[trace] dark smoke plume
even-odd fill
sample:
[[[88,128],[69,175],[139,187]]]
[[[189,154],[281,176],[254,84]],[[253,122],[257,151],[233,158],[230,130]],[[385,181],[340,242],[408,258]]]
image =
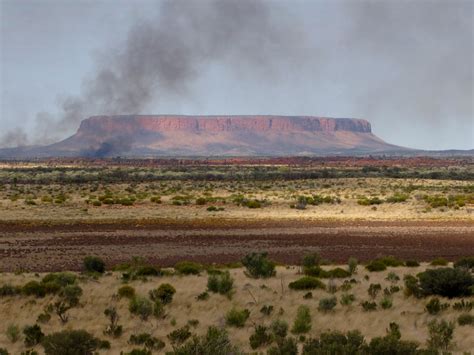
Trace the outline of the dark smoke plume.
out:
[[[132,139],[128,136],[121,137],[115,137],[107,140],[101,143],[99,147],[95,149],[91,147],[89,150],[81,152],[81,156],[85,157],[94,158],[100,158],[115,157],[127,152],[132,148]]]
[[[137,21],[131,28],[125,42],[103,54],[97,64],[97,72],[92,77],[85,79],[82,95],[78,97],[68,97],[60,103],[61,114],[59,118],[42,112],[37,118],[39,128],[47,128],[42,137],[48,137],[54,125],[54,133],[64,133],[77,127],[80,121],[90,115],[103,114],[134,114],[145,113],[147,105],[151,102],[157,102],[168,97],[184,96],[189,97],[192,93],[192,84],[206,67],[213,63],[225,62],[226,67],[268,76],[282,52],[298,53],[297,47],[291,48],[298,37],[301,44],[302,38],[285,20],[275,21],[266,2],[251,0],[227,1],[213,0],[195,1],[175,0],[162,3],[158,17],[146,20]],[[285,42],[285,48],[280,47]]]

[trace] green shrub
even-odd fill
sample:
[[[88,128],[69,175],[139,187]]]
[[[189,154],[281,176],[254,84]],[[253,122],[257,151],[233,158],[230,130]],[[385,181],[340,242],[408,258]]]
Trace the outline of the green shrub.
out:
[[[119,316],[117,312],[115,307],[110,307],[106,309],[105,308],[104,314],[109,320],[109,324],[106,328],[104,332],[105,336],[106,335],[112,336],[116,338],[120,336],[122,334],[122,330],[123,330],[121,325],[118,325]]]
[[[361,303],[361,305],[364,311],[372,311],[376,310],[377,306],[378,305],[374,302],[369,301],[365,301]]]
[[[308,292],[302,297],[305,299],[312,299],[313,297],[313,296],[312,292]]]
[[[448,322],[444,320],[432,320],[428,325],[429,336],[428,340],[428,344],[429,348],[436,350],[447,350],[450,345],[453,338],[454,329],[455,327],[453,322]]]
[[[44,348],[46,355],[56,355],[63,354],[74,355],[93,354],[95,350],[102,348],[108,348],[103,342],[96,338],[85,330],[64,330],[44,337],[42,341],[42,345]],[[108,347],[111,347],[109,343]]]
[[[317,253],[311,253],[303,256],[302,263],[303,268],[310,268],[314,266],[318,266],[320,264],[321,260],[321,256]]]
[[[173,331],[167,335],[168,338],[173,345],[179,345],[183,343],[192,336],[188,325],[187,325]]]
[[[70,307],[74,307],[78,305],[79,303],[79,299],[83,293],[82,288],[77,285],[67,285],[60,290],[59,295]]]
[[[204,301],[209,299],[209,293],[207,291],[200,293],[197,297],[196,295],[196,300],[200,301]]]
[[[457,297],[470,296],[472,293],[472,288],[474,285],[474,278],[469,271],[461,268],[439,268],[437,269],[432,269],[418,274],[419,284],[424,295],[437,295],[450,298]]]
[[[252,349],[255,349],[270,344],[272,341],[272,336],[268,333],[268,329],[266,326],[262,325],[256,325],[254,329],[254,333],[250,335],[249,340],[250,345]]]
[[[172,351],[166,354],[169,355],[179,355],[200,354],[205,355],[209,354],[216,355],[237,355],[241,353],[230,341],[227,333],[225,329],[221,329],[214,327],[209,327],[205,336],[194,336],[190,341],[179,347],[174,347]]]
[[[460,326],[469,325],[474,325],[474,316],[470,314],[466,313],[459,316],[457,321]]]
[[[382,289],[380,284],[370,284],[368,289],[368,293],[371,298],[374,299],[375,299],[378,294]]]
[[[465,301],[464,299],[459,302],[455,302],[453,305],[453,309],[457,311],[461,311],[470,312],[474,307],[474,301]]]
[[[471,257],[465,257],[458,260],[454,263],[454,267],[457,268],[459,268],[474,269],[474,256],[469,256]]]
[[[283,338],[278,340],[276,346],[273,346],[267,350],[267,355],[298,355],[298,352],[297,343],[295,339],[290,337],[291,338]]]
[[[306,290],[321,289],[325,289],[325,285],[318,279],[314,277],[309,276],[305,276],[289,284],[289,288],[295,290]]]
[[[171,285],[167,283],[165,283],[160,285],[157,289],[150,290],[149,293],[150,298],[154,301],[158,301],[159,300],[164,305],[171,303],[174,295],[176,293],[176,289]]]
[[[11,324],[7,327],[6,334],[6,335],[8,339],[11,343],[16,343],[20,338],[20,330],[18,326],[13,324]]]
[[[159,300],[155,300],[153,306],[153,316],[159,319],[165,317],[165,309],[163,303]]]
[[[165,343],[161,340],[155,337],[148,333],[142,333],[138,334],[132,334],[129,339],[129,343],[135,345],[143,345],[150,355],[152,350],[156,350],[157,351],[162,349],[165,347]]]
[[[366,206],[371,205],[379,205],[383,203],[383,202],[380,198],[376,197],[370,198],[365,197],[358,199],[357,203],[360,205]]]
[[[261,313],[268,316],[273,312],[274,307],[271,305],[264,305],[260,310]]]
[[[280,319],[276,319],[271,323],[270,328],[273,335],[275,339],[281,339],[286,337],[287,336],[288,328],[288,323],[285,321]]]
[[[25,346],[29,347],[33,347],[41,342],[44,336],[40,326],[36,324],[31,326],[27,326],[23,329],[24,339]]]
[[[405,202],[409,197],[409,195],[407,194],[399,193],[395,193],[395,194],[391,196],[386,199],[386,202],[391,203],[398,203]]]
[[[233,279],[228,271],[220,274],[213,274],[209,275],[208,280],[207,286],[209,291],[225,295],[230,295],[231,291],[232,291],[233,285],[234,280]]]
[[[382,261],[378,260],[375,260],[373,261],[367,265],[366,264],[366,269],[370,271],[371,272],[377,272],[384,271],[386,270],[386,266]]]
[[[393,305],[392,299],[389,297],[385,296],[380,302],[380,307],[381,305],[382,309],[388,309],[392,307]]]
[[[351,257],[348,261],[348,271],[350,275],[352,275],[356,272],[358,264],[358,260],[356,258]]]
[[[354,294],[343,293],[341,296],[340,304],[346,306],[351,305],[355,300],[355,298]]]
[[[28,296],[32,295],[38,297],[44,297],[46,294],[46,290],[43,284],[42,284],[37,281],[28,281],[22,288],[22,293]]]
[[[319,301],[318,310],[324,312],[328,312],[333,310],[337,304],[337,299],[334,295],[333,297],[325,298],[323,298]]]
[[[41,282],[45,285],[50,284],[54,284],[59,285],[59,288],[74,284],[75,283],[77,278],[75,274],[64,272],[60,272],[58,273],[52,273],[48,274],[43,278]]]
[[[309,339],[304,343],[303,348],[302,355],[325,354],[359,354],[363,353],[365,342],[364,337],[357,331],[349,331],[346,335],[338,331],[328,331],[322,333],[319,339]]]
[[[400,278],[397,274],[393,272],[389,272],[386,278],[384,279],[391,282],[392,283],[397,283],[400,279]]]
[[[448,265],[448,261],[446,259],[442,258],[437,258],[433,260],[432,260],[430,264],[430,265],[435,266],[446,266]]]
[[[236,308],[232,308],[229,312],[228,311],[225,318],[227,326],[242,327],[246,324],[245,323],[250,315],[250,311],[246,309],[244,309],[240,310]]]
[[[10,285],[7,284],[0,287],[0,297],[13,296],[21,293],[22,289],[18,287]]]
[[[443,310],[447,309],[449,306],[449,304],[447,303],[442,304],[439,299],[440,298],[434,298],[430,299],[430,300],[425,306],[426,311],[430,314],[433,315],[435,315],[439,313]]]
[[[247,255],[242,259],[242,263],[245,267],[249,275],[254,278],[267,278],[275,275],[275,263],[268,259],[268,254],[265,252],[261,253],[252,253]]]
[[[128,285],[123,285],[125,286],[121,286],[118,290],[118,296],[121,298],[125,298],[132,299],[135,295],[135,289],[132,287]]]
[[[130,301],[129,306],[129,311],[133,314],[137,315],[138,316],[143,320],[147,320],[150,315],[152,314],[153,310],[153,306],[151,302],[147,299],[143,297],[138,296],[134,296]]]
[[[397,267],[402,266],[405,264],[402,260],[398,259],[393,256],[387,256],[377,259],[386,265],[388,267]]]
[[[161,274],[160,269],[157,267],[150,265],[144,265],[136,268],[136,270],[134,272],[134,276],[137,277],[156,276],[160,276]]]
[[[175,270],[181,274],[186,275],[199,275],[203,268],[201,264],[189,261],[183,261],[178,263],[174,266]]]
[[[414,276],[410,275],[405,275],[404,279],[405,287],[404,294],[408,297],[413,295],[414,297],[419,298],[423,296],[423,291],[420,286],[419,284],[419,280]]]
[[[389,334],[383,337],[376,337],[371,340],[370,343],[366,348],[366,352],[369,354],[389,354],[412,355],[416,355],[421,353],[417,350],[418,346],[418,343],[410,341],[404,341],[397,337]],[[430,354],[429,352],[426,354]]]
[[[8,353],[7,349],[3,348],[0,348],[0,355],[9,355],[9,351]]]
[[[406,266],[409,267],[416,267],[420,266],[419,262],[415,260],[407,260],[405,263]]]
[[[84,268],[86,272],[104,273],[105,271],[105,265],[104,261],[100,258],[96,256],[88,256],[84,258],[83,263]]]
[[[293,324],[293,326],[291,330],[293,334],[298,334],[307,333],[311,328],[311,323],[312,321],[309,307],[302,305],[300,306],[299,306],[297,310],[297,314]]]

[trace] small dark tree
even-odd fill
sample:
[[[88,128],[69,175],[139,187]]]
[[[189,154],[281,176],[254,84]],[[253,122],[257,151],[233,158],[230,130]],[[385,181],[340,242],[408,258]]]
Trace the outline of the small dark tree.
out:
[[[100,258],[96,256],[88,256],[84,258],[83,263],[85,271],[89,272],[104,273],[105,271],[105,265],[104,261]]]
[[[275,263],[268,259],[268,253],[264,252],[262,253],[252,253],[247,255],[242,259],[242,263],[246,268],[249,275],[254,278],[267,278],[275,275]]]

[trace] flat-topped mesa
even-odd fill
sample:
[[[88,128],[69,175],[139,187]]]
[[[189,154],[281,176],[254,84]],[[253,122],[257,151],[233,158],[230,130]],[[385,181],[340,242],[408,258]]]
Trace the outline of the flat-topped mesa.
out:
[[[190,132],[231,132],[236,131],[269,132],[294,132],[298,131],[313,132],[329,132],[344,131],[364,133],[371,133],[371,127],[368,121],[361,119],[314,117],[315,116],[261,116],[257,115],[235,116],[195,116],[173,115],[120,115],[116,116],[94,116],[82,121],[78,133],[87,134],[111,133],[119,131],[123,133],[185,131]]]

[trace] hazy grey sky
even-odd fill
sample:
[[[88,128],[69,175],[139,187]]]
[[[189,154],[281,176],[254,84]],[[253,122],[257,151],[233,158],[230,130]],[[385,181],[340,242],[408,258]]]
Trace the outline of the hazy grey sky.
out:
[[[172,2],[141,0],[0,0],[1,52],[0,67],[0,146],[31,143],[44,143],[67,137],[76,130],[81,119],[94,114],[163,113],[186,114],[276,114],[366,118],[371,122],[374,133],[393,144],[426,149],[474,149],[474,0],[316,0],[312,1],[182,0]]]

